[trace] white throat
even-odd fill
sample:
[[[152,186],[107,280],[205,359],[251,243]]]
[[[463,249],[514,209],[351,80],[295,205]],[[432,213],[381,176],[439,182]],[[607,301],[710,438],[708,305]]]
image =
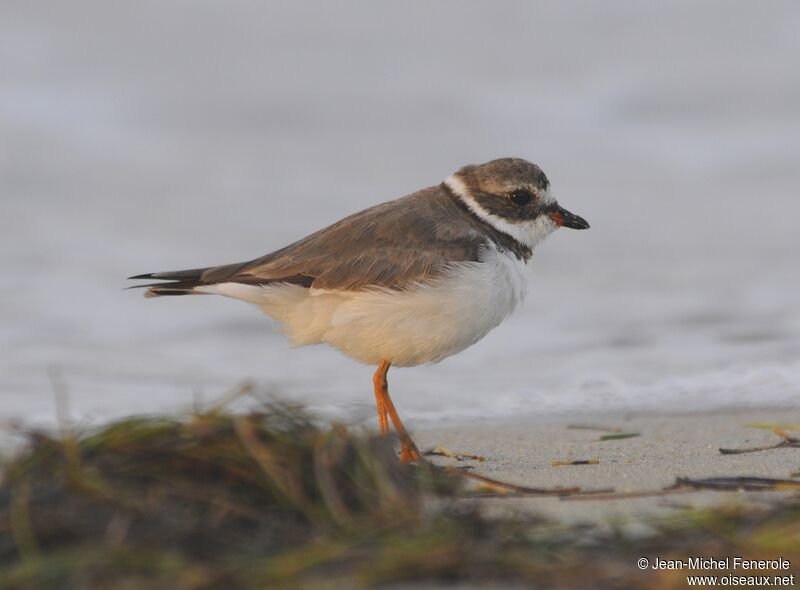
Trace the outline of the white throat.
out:
[[[454,174],[447,178],[444,183],[475,215],[496,229],[512,237],[532,250],[551,233],[558,227],[554,221],[545,215],[533,220],[528,220],[513,222],[493,214],[480,205],[470,194],[468,188],[461,178]],[[553,200],[549,193],[545,193],[545,198],[548,202]]]

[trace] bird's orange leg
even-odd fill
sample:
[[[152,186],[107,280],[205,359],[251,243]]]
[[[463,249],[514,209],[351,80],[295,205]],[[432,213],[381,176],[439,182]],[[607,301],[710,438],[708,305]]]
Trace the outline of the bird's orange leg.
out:
[[[399,416],[389,395],[387,376],[391,363],[383,359],[374,376],[375,392],[378,402],[379,420],[385,420],[387,415],[391,419],[400,440],[401,447],[400,460],[404,463],[423,460],[421,454],[405,428]]]
[[[378,368],[373,377],[374,391],[375,396],[379,422],[380,434],[384,436],[388,434],[389,430],[388,421],[388,414],[383,399],[383,392],[388,390],[388,384],[386,378],[389,366],[388,362],[384,368],[383,362]]]

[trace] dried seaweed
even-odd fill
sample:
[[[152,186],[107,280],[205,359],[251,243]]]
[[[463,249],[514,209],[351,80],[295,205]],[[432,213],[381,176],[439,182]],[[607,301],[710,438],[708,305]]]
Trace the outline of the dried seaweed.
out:
[[[800,563],[800,504],[796,498],[733,513],[727,508],[682,512],[680,520],[647,522],[657,533],[649,537],[629,538],[619,532],[584,526],[566,526],[529,515],[502,518],[485,516],[476,498],[554,496],[567,500],[617,499],[704,489],[796,489],[800,482],[754,478],[679,480],[674,490],[614,494],[612,490],[545,489],[517,486],[455,468],[399,464],[390,441],[353,433],[340,425],[320,426],[297,408],[274,404],[258,412],[239,415],[226,413],[220,408],[181,419],[159,416],[130,418],[84,433],[30,432],[27,448],[0,468],[0,586],[5,590],[162,590],[372,587],[403,582],[447,583],[458,580],[481,584],[515,583],[530,587],[592,588],[671,587],[669,578],[635,568],[635,557],[650,554],[777,554]]]

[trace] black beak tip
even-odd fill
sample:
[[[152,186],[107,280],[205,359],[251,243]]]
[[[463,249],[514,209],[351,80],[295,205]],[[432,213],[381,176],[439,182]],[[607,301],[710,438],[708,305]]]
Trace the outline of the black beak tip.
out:
[[[590,228],[589,224],[586,220],[579,216],[574,214],[563,208],[559,207],[555,214],[557,221],[560,226],[572,229],[583,230]]]
[[[584,219],[576,216],[575,223],[570,227],[577,230],[583,230],[588,229],[592,226]]]

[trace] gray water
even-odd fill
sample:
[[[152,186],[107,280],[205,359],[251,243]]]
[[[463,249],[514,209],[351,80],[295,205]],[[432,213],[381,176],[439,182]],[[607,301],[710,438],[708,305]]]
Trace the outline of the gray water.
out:
[[[249,377],[266,390],[352,420],[373,416],[370,369],[323,347],[290,349],[257,308],[214,296],[144,300],[137,291],[123,291],[126,275],[246,260],[264,254],[356,210],[437,183],[461,165],[514,154],[535,161],[546,171],[561,203],[593,224],[588,232],[559,231],[537,251],[531,293],[524,308],[472,348],[435,366],[396,370],[389,375],[398,409],[413,422],[532,413],[617,410],[689,410],[797,403],[800,392],[800,197],[800,5],[796,2],[343,2],[327,3],[171,1],[105,2],[2,2],[0,13],[0,419],[51,420],[55,410],[50,372],[67,389],[71,414],[84,420],[189,407],[195,399],[210,400]]]

